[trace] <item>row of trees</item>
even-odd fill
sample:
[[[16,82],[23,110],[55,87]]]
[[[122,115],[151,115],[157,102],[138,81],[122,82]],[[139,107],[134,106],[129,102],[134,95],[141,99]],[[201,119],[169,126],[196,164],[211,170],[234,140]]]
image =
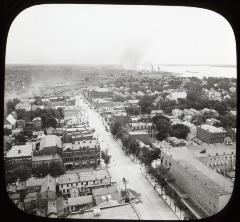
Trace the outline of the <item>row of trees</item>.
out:
[[[44,165],[42,166],[37,167],[32,169],[32,172],[33,176],[40,178],[45,176],[49,174],[54,177],[56,177],[61,175],[65,173],[65,171],[64,167],[61,163],[57,162],[50,162],[49,166]]]
[[[57,120],[56,119],[59,121],[64,118],[64,113],[62,108],[54,109],[40,109],[40,108],[33,111],[27,111],[23,109],[16,110],[17,118],[25,120],[27,122],[32,121],[33,118],[37,117],[41,117],[43,126],[43,128],[50,127],[56,128],[58,124]]]
[[[17,180],[24,181],[28,179],[33,175],[35,177],[40,178],[45,176],[49,174],[54,177],[64,174],[65,170],[61,163],[57,162],[50,162],[49,166],[43,165],[45,166],[40,166],[36,168],[32,168],[24,166],[20,166],[10,171],[7,169],[6,168],[7,173],[5,174],[6,176],[6,182],[9,183],[15,183]]]

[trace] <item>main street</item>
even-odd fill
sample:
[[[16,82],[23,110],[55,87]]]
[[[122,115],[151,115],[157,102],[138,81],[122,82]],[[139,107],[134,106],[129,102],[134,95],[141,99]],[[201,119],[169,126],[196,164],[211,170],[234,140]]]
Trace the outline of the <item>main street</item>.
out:
[[[178,220],[178,218],[168,206],[165,202],[152,187],[143,174],[140,169],[140,165],[133,163],[130,159],[124,152],[121,148],[120,144],[112,137],[111,133],[106,131],[102,120],[100,115],[89,107],[80,96],[76,96],[76,106],[84,107],[90,127],[92,127],[96,130],[95,133],[98,137],[100,141],[101,149],[107,148],[111,157],[111,162],[109,166],[109,171],[112,177],[112,180],[117,182],[119,187],[123,186],[122,181],[124,177],[127,181],[127,188],[130,188],[141,194],[142,203],[135,204],[135,207],[141,219],[156,220]]]

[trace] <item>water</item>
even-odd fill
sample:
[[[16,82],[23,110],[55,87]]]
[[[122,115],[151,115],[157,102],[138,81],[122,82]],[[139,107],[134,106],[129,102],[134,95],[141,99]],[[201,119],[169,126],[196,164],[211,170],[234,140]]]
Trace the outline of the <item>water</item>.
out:
[[[160,71],[165,71],[172,72],[180,74],[184,77],[197,77],[202,79],[204,76],[207,77],[216,77],[233,78],[237,78],[237,70],[236,66],[176,66],[169,66],[159,65]]]

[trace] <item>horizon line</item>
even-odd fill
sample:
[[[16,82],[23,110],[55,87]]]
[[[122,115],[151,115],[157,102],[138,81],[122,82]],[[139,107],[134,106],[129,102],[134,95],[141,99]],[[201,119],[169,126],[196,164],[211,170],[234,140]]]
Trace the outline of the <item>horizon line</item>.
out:
[[[43,66],[60,65],[58,66],[65,65],[86,66],[127,66],[129,67],[134,66],[147,65],[149,66],[154,65],[171,66],[237,66],[237,64],[195,64],[197,63],[191,64],[187,64],[179,63],[181,64],[175,63],[164,64],[158,63],[150,63],[152,64],[142,63],[133,65],[115,64],[89,64],[73,63],[69,63],[63,64],[65,63],[60,64],[56,63],[5,63],[5,66],[13,65],[17,65],[21,66],[25,65],[32,66],[39,66],[37,65]]]

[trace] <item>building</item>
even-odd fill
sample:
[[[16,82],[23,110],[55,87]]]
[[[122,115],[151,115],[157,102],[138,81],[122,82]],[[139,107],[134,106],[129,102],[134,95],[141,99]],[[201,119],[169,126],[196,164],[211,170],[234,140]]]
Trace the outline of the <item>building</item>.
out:
[[[130,118],[129,116],[125,116],[124,114],[124,116],[120,115],[112,115],[111,122],[111,124],[113,124],[117,122],[119,123],[124,127],[129,123],[130,119]]]
[[[152,139],[154,136],[154,134],[150,134],[149,132],[145,131],[131,131],[127,133],[129,134],[129,136],[134,140],[138,140],[144,143],[144,144],[148,144],[146,145],[150,144],[151,137]]]
[[[90,208],[94,206],[93,201],[93,196],[91,195],[86,195],[88,196],[84,196],[74,197],[68,198],[68,203],[69,211],[72,212],[80,211],[81,210],[85,210]]]
[[[129,127],[130,129],[128,130],[133,131],[151,131],[152,127],[153,124],[151,122],[147,123],[149,122],[132,122],[134,123],[129,123]]]
[[[179,101],[177,100],[179,99],[186,99],[187,94],[186,91],[181,91],[183,92],[171,92],[168,98],[171,100]]]
[[[63,198],[59,198],[55,200],[50,200],[48,201],[47,212],[47,216],[50,217],[51,215],[55,215],[55,217],[63,217],[66,213],[67,209],[66,211],[66,206],[65,206]]]
[[[55,163],[59,163],[61,165],[63,164],[62,157],[57,153],[50,155],[43,155],[33,156],[32,159],[32,166],[33,170],[35,168],[46,166],[48,167],[51,165],[49,164],[53,162]]]
[[[21,102],[19,103],[15,106],[15,108],[16,110],[21,109],[23,109],[27,111],[33,111],[37,109],[37,106],[32,104],[33,103],[27,102]]]
[[[11,129],[9,130],[13,129],[13,125],[6,119],[4,121],[4,129]]]
[[[57,153],[61,154],[62,150],[62,145],[61,138],[55,135],[47,135],[41,139],[40,143],[39,154],[42,155],[51,155]]]
[[[87,134],[85,134],[81,132],[82,133],[76,133],[71,135],[70,133],[69,136],[70,134],[72,139],[72,143],[76,145],[79,145],[84,142],[83,141],[87,142],[85,141],[91,141],[95,138],[93,138],[93,134],[88,132],[85,133]]]
[[[5,159],[8,169],[14,169],[20,167],[20,166],[29,167],[31,168],[32,162],[32,157],[33,149],[32,144],[28,144],[24,145],[14,146],[6,153]]]
[[[223,142],[227,132],[219,128],[209,125],[202,125],[197,127],[196,135],[197,139],[199,139],[209,144],[214,143],[221,143]]]
[[[232,193],[233,187],[233,183],[228,180],[221,175],[207,167],[202,162],[195,158],[189,150],[185,146],[180,148],[171,148],[173,149],[165,148],[161,148],[161,156],[160,158],[162,163],[165,167],[169,168],[169,172],[174,178],[176,184],[188,195],[182,201],[188,208],[191,212],[199,218],[213,215],[219,212],[226,205],[230,198]],[[204,215],[198,215],[201,211]]]
[[[85,171],[74,173],[70,173],[62,175],[57,178],[57,181],[59,193],[65,196],[70,196],[70,188],[75,187],[79,189],[80,196],[88,195],[92,195],[92,189],[103,187],[107,187],[111,185],[112,184],[111,180],[111,176],[107,170],[87,170],[89,171]]]
[[[236,153],[233,151],[229,153],[224,152],[222,153],[215,153],[215,155],[207,154],[209,155],[197,158],[207,166],[212,169],[220,173],[220,172],[225,173],[231,171],[235,171],[236,159]]]
[[[107,219],[118,220],[116,219],[123,220],[138,220],[140,219],[134,208],[134,206],[130,204],[121,204],[117,205],[109,207],[98,207],[94,209],[83,211],[85,212],[79,213],[72,213],[70,216],[69,214],[69,218],[84,219]]]
[[[43,178],[30,178],[25,182],[24,187],[22,190],[24,189],[26,194],[26,196],[24,200],[24,206],[26,210],[32,209],[36,207],[44,208],[47,207],[47,202],[50,200],[55,200],[56,198],[56,180],[55,178],[50,176],[51,175],[48,175]]]
[[[90,140],[86,140],[78,141],[77,145],[69,143],[70,144],[65,144],[63,150],[62,154],[64,165],[69,168],[82,167],[86,167],[86,166],[90,167],[92,165],[96,166],[99,165],[100,161],[100,145],[97,139],[93,138],[95,139]]]
[[[112,98],[113,96],[113,91],[108,88],[103,88],[97,87],[92,90],[89,90],[87,96],[87,98],[92,98],[90,99],[97,98]]]
[[[93,189],[92,193],[93,195],[94,202],[96,205],[100,205],[101,203],[110,201],[111,200],[115,200],[119,205],[121,202],[121,197],[118,191],[116,186],[111,186],[109,187]]]
[[[179,109],[173,109],[172,112],[173,116],[177,118],[181,117],[183,115],[183,111]]]

